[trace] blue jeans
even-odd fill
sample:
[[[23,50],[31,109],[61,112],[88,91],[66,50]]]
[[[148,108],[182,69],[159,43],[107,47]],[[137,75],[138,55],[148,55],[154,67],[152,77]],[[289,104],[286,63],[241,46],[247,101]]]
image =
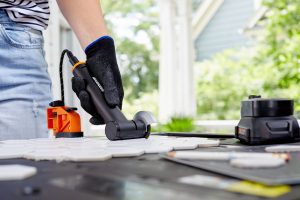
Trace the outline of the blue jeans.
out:
[[[46,108],[52,99],[51,90],[51,83],[47,69],[47,64],[45,60],[43,46],[43,36],[41,32],[11,21],[4,10],[0,9],[0,140],[13,139],[25,139],[41,137],[48,137],[48,133],[46,119]]]

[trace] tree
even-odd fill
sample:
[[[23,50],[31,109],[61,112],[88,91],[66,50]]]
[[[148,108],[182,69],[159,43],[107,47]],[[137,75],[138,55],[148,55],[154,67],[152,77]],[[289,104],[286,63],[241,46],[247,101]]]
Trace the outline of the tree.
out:
[[[261,47],[259,51],[256,60],[257,63],[261,63],[267,65],[271,65],[279,72],[279,80],[277,84],[272,86],[266,84],[265,87],[267,89],[275,87],[282,90],[283,94],[296,100],[296,110],[300,111],[300,95],[299,91],[300,75],[300,53],[299,49],[300,39],[300,5],[298,1],[290,0],[265,0],[264,4],[268,9],[265,20],[264,18],[261,23],[266,24],[266,30],[264,33],[263,40],[261,40]]]
[[[157,7],[153,0],[138,1],[126,0],[122,1],[114,0],[109,1],[102,1],[102,5],[105,13],[105,18],[109,26],[113,33],[114,38],[116,41],[117,53],[125,91],[125,98],[128,100],[132,100],[140,97],[142,93],[149,92],[158,89],[158,70],[159,38],[158,15]]]
[[[262,27],[258,32],[257,44],[252,47],[241,49],[233,49],[217,54],[213,59],[200,63],[197,89],[198,99],[198,109],[199,117],[203,119],[239,119],[240,101],[246,98],[251,94],[260,94],[266,97],[283,97],[295,99],[295,107],[296,113],[299,117],[300,103],[300,93],[299,89],[300,77],[300,53],[299,49],[300,39],[300,5],[297,1],[291,0],[265,0],[264,4],[267,8],[267,12],[264,18],[259,22]]]

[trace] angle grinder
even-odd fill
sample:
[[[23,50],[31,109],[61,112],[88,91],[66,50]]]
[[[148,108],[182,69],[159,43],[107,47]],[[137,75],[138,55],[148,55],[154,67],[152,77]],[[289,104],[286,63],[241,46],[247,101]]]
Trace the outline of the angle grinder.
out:
[[[72,108],[65,106],[64,99],[64,88],[63,83],[62,70],[64,55],[68,56],[69,60],[73,67],[72,70],[73,75],[82,78],[86,84],[86,89],[90,96],[93,103],[94,103],[97,114],[102,117],[106,125],[105,130],[106,137],[110,140],[120,140],[142,138],[148,138],[150,134],[151,124],[156,122],[156,120],[152,113],[147,111],[141,111],[135,114],[134,118],[129,121],[118,107],[110,107],[105,100],[102,86],[100,84],[91,74],[88,67],[84,62],[80,62],[72,53],[72,52],[66,49],[62,52],[60,64],[61,97],[63,99],[49,103],[51,107],[47,109],[48,124],[48,128],[53,130],[56,137],[82,137],[83,133],[80,126],[80,116],[75,112],[76,108]]]

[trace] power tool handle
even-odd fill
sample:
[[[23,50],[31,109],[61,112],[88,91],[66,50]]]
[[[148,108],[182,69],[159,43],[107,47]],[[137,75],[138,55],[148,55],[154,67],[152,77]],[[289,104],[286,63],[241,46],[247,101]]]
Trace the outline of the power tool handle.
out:
[[[105,123],[106,123],[110,121],[127,121],[126,117],[124,115],[120,110],[118,107],[113,108],[109,107],[104,97],[104,95],[100,88],[95,81],[91,76],[85,64],[79,64],[73,71],[73,75],[81,78],[85,80],[86,85],[86,89],[90,96],[94,104],[98,114],[102,117]]]

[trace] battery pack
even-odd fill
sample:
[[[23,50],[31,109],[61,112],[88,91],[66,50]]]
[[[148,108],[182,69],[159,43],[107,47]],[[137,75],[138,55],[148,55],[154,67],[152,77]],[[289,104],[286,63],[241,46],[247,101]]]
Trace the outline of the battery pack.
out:
[[[291,99],[265,99],[258,96],[249,96],[249,100],[242,101],[241,106],[241,119],[238,124],[235,128],[235,135],[242,143],[250,145],[265,144],[282,143],[300,141],[299,126],[297,120],[293,115],[294,107],[294,101]]]

